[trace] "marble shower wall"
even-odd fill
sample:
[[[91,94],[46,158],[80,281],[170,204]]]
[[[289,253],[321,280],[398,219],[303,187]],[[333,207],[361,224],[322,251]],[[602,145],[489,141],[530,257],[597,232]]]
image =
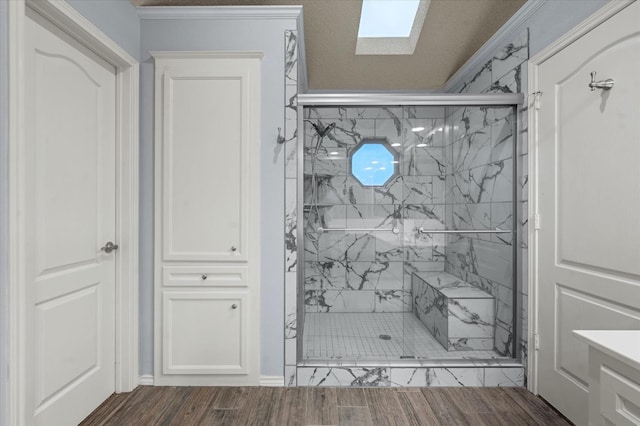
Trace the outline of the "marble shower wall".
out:
[[[286,386],[296,386],[297,342],[298,331],[297,310],[298,303],[297,262],[297,138],[298,117],[297,112],[298,80],[298,43],[297,30],[285,31],[284,40],[285,71],[284,75],[285,93],[284,105],[285,113],[284,131],[285,175],[285,266],[284,300],[285,314],[285,365],[284,370]]]
[[[412,312],[411,273],[418,271],[444,271],[444,237],[419,235],[414,230],[419,227],[444,229],[444,180],[446,167],[443,161],[444,107],[317,107],[305,108],[304,141],[304,204],[304,284],[306,312]],[[384,140],[398,155],[395,174],[384,186],[365,187],[350,173],[349,154],[365,139]],[[317,232],[319,228],[376,229],[372,232]],[[312,124],[321,129],[335,122],[335,127],[321,139]],[[411,131],[419,126],[425,128],[421,131]],[[390,232],[397,227],[398,233]]]
[[[513,152],[514,120],[516,116],[504,108],[447,108],[447,115],[450,134],[447,153],[453,166],[453,173],[447,177],[447,196],[452,205],[446,216],[457,229],[512,228],[513,218],[517,213],[519,239],[517,259],[518,277],[521,284],[517,291],[520,308],[518,322],[518,337],[523,359],[526,364],[527,348],[527,168],[526,109],[519,118],[521,126],[520,143],[517,154]],[[510,234],[458,234],[448,237],[446,253],[446,271],[483,289],[496,297],[496,323],[495,346],[503,355],[513,355],[512,344],[514,339],[513,320],[512,259],[513,243]],[[470,94],[487,93],[522,93],[527,80],[528,30],[525,30],[497,52],[467,81],[461,84],[453,92]],[[514,162],[517,166],[516,192],[518,212],[512,212],[513,194],[512,190]]]
[[[447,161],[451,166],[451,173],[446,176],[447,222],[451,229],[466,230],[513,229],[513,167],[514,115],[512,107],[475,107],[447,107],[448,144],[445,150]],[[513,317],[513,254],[511,233],[482,234],[476,233],[462,233],[447,235],[445,271],[490,294],[495,298],[495,323],[494,346],[502,356],[512,355],[511,332]]]
[[[285,385],[291,386],[521,386],[527,381],[522,367],[479,366],[468,368],[394,368],[382,366],[378,368],[330,368],[296,367],[296,336],[303,331],[298,327],[297,306],[297,235],[298,213],[296,208],[297,120],[297,64],[298,56],[296,31],[286,31],[285,36],[285,79],[286,91],[285,104],[286,118],[284,131],[287,142],[285,146],[285,213],[285,258]],[[453,92],[476,93],[525,92],[528,51],[528,32],[524,32],[498,52],[474,76],[457,87]],[[523,291],[518,292],[521,301],[520,344],[525,365],[527,354],[527,171],[527,158],[526,121],[521,121],[521,143],[517,158],[519,174],[517,178],[518,199],[521,210],[518,265],[518,269]],[[397,262],[400,256],[403,270],[403,279],[408,283],[407,273],[415,271],[443,271],[447,253],[442,248],[442,239],[432,246],[414,244],[415,249],[396,251],[389,247],[385,248],[385,240],[381,238],[374,245],[374,262],[388,260],[377,253],[387,253],[389,262]],[[344,217],[344,225],[347,220],[346,207],[360,206],[359,199],[373,200],[372,205],[387,209],[377,218],[388,217],[390,206],[399,205],[394,197],[405,195],[402,191],[360,191],[347,183],[345,178],[344,186],[337,184],[338,192],[326,196],[340,195],[339,189],[344,188],[339,203],[335,203],[338,218]],[[336,148],[326,153],[337,152],[346,154],[346,148],[363,136],[348,120],[366,119],[373,120],[375,134],[375,120],[387,118],[397,132],[398,122],[391,116],[361,116],[356,112],[347,117],[347,109],[337,108],[333,118],[314,117],[309,113],[310,121],[320,119],[323,123],[340,122],[345,140],[334,138]],[[453,221],[453,206],[444,213],[442,201],[432,208],[400,209],[406,219],[402,238],[411,241],[411,234],[406,235],[407,226],[442,227],[445,220]],[[445,150],[454,145],[444,141],[438,142],[444,150],[439,158],[437,149],[409,152],[403,164],[407,182],[411,182],[411,169],[419,179],[421,171],[434,167],[446,167]],[[318,306],[315,297],[319,294],[317,290],[311,290],[300,297]],[[320,214],[313,215],[331,223],[333,219],[327,208],[319,208]],[[435,184],[437,190],[443,177],[453,173],[451,168],[430,176],[438,178]],[[500,331],[506,334],[500,338],[505,346],[514,334],[500,326]],[[402,121],[411,117],[410,109],[402,109],[404,114],[399,125],[403,127]],[[428,192],[410,194],[412,202],[425,196]],[[465,279],[482,284],[483,280],[467,274]],[[408,143],[425,137],[409,133]],[[478,214],[468,214],[473,226],[480,225],[471,220],[483,216]],[[318,256],[318,239],[309,248]],[[446,115],[442,111],[431,119],[443,119]],[[453,117],[453,111],[447,111],[447,117]],[[487,226],[491,226],[491,208]],[[508,246],[507,241],[493,243]],[[409,288],[407,283],[399,294]],[[409,205],[425,206],[419,202]],[[527,119],[525,113],[520,119]],[[456,226],[462,226],[460,219]],[[497,290],[506,287],[498,285]],[[343,206],[346,212],[339,211]]]

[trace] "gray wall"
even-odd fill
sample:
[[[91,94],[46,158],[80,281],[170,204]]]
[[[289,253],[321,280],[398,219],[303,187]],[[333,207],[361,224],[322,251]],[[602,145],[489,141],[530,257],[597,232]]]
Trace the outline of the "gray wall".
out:
[[[584,20],[606,4],[609,0],[548,0],[526,23],[522,29],[528,27],[530,35],[529,46],[530,58],[536,54]],[[523,82],[526,90],[526,82]]]
[[[69,4],[136,59],[140,59],[140,21],[137,15],[136,9],[130,1],[124,0],[66,0]]]
[[[277,127],[284,127],[284,30],[296,29],[295,19],[243,20],[143,20],[141,26],[141,126],[140,175],[141,212],[140,225],[140,374],[153,374],[153,118],[154,66],[148,51],[187,51],[210,50],[263,51],[262,65],[260,178],[261,182],[261,234],[255,238],[261,238],[261,374],[283,376],[284,354],[284,240],[284,159],[283,146],[276,143]]]
[[[7,17],[8,1],[0,1],[0,425],[7,424],[6,413],[7,393],[7,358],[8,342],[7,337],[8,311],[7,248],[8,163],[8,93],[7,89],[8,81],[8,38]],[[67,2],[92,23],[134,57],[139,59],[140,31],[140,26],[135,7],[129,1],[115,0],[90,1],[84,0],[70,0]]]

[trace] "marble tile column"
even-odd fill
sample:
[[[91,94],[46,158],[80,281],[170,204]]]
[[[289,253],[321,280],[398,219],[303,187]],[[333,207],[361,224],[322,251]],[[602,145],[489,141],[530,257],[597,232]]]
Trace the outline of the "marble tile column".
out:
[[[297,199],[297,131],[298,109],[297,105],[298,85],[298,44],[297,31],[289,30],[284,33],[285,63],[285,71],[284,75],[285,91],[284,107],[285,111],[284,136],[285,162],[285,266],[285,304],[285,328],[284,333],[285,351],[285,366],[284,370],[286,386],[296,386],[297,340],[297,270],[298,266],[297,257],[297,228],[298,224]]]

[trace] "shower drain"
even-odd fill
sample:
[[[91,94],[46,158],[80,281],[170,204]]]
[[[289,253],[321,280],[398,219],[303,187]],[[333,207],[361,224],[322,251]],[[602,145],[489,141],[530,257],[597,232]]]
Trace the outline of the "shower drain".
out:
[[[391,340],[391,336],[390,336],[386,334],[383,334],[379,335],[379,338],[383,340]]]

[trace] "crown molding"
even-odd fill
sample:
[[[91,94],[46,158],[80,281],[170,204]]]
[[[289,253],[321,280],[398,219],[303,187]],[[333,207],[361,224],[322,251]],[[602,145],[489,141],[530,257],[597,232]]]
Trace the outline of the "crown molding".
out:
[[[149,51],[149,54],[155,59],[172,59],[176,58],[187,59],[207,59],[234,58],[257,59],[262,59],[264,55],[263,52],[243,51]]]
[[[140,19],[147,20],[190,19],[220,20],[239,19],[297,19],[302,12],[302,6],[277,6],[272,6],[163,6],[149,6],[137,7],[137,12]]]
[[[515,31],[521,31],[523,26],[527,20],[537,12],[548,0],[528,0],[489,40],[456,71],[447,81],[444,86],[444,92],[449,92],[462,83],[473,77],[479,68],[492,58],[497,50],[501,48],[513,38]]]
[[[300,14],[298,15],[296,27],[297,33],[298,65],[298,93],[305,93],[308,89],[308,76],[305,38],[303,9],[300,9]]]

